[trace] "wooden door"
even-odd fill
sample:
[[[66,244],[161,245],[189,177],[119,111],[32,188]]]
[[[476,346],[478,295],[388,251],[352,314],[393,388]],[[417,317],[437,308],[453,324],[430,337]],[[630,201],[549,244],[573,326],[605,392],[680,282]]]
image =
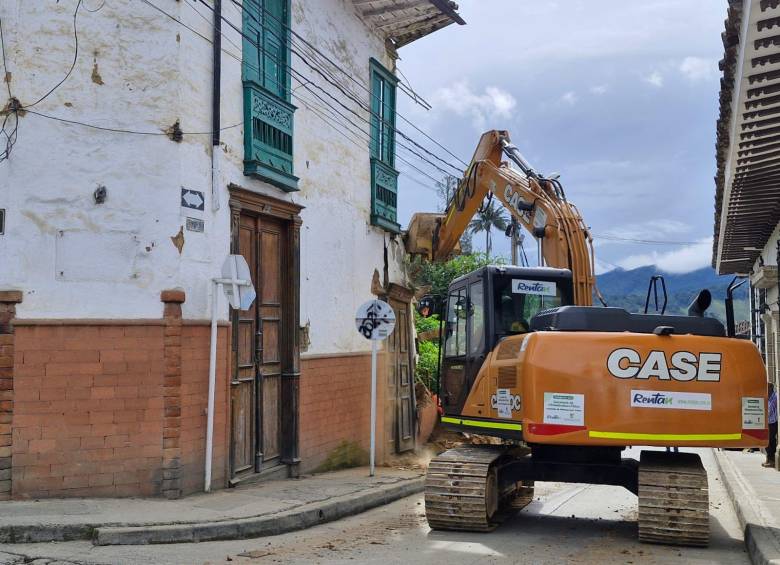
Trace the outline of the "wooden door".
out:
[[[396,428],[395,432],[396,442],[396,451],[400,453],[414,449],[415,445],[415,400],[413,388],[414,384],[412,372],[413,366],[410,342],[409,319],[409,303],[390,298],[390,303],[396,315],[396,327],[390,339],[388,346],[394,368],[390,373],[395,375],[395,383],[394,390],[396,397]]]
[[[281,353],[283,345],[280,338],[282,310],[281,260],[285,234],[285,224],[279,220],[241,213],[239,217],[237,252],[243,255],[248,262],[257,294],[256,300],[249,309],[234,313],[236,353],[231,390],[231,465],[234,478],[280,464],[281,447],[280,435],[281,401]]]
[[[258,469],[280,464],[281,444],[281,384],[282,362],[281,356],[282,346],[281,338],[282,304],[281,264],[284,234],[283,225],[279,220],[263,218],[257,233],[259,258],[257,277],[258,326],[257,339],[260,391],[260,399]]]

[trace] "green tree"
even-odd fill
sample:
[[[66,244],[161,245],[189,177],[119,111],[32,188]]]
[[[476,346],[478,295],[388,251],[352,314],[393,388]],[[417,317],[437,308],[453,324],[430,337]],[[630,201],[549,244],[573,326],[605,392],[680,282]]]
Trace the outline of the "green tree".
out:
[[[492,264],[507,264],[501,256],[491,259],[484,253],[471,253],[457,256],[443,263],[430,262],[417,256],[410,264],[409,273],[415,286],[419,288],[429,288],[429,293],[443,300],[446,296],[449,285],[455,279],[482,267]]]
[[[507,229],[507,219],[502,208],[496,206],[494,201],[491,200],[487,206],[483,206],[474,219],[470,222],[469,227],[472,235],[484,231],[486,236],[486,255],[489,260],[492,248],[492,239],[491,232],[493,228],[503,231]]]

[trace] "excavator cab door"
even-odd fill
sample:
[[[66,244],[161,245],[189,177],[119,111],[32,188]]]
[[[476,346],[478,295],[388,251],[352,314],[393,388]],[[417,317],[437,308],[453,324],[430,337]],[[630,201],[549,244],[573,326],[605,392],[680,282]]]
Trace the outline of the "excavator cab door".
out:
[[[558,269],[505,267],[488,266],[477,270],[454,281],[450,286],[446,303],[443,347],[440,376],[440,398],[445,414],[459,414],[487,356],[503,337],[529,332],[531,318],[542,309],[573,304],[573,288],[571,271]]]
[[[486,337],[487,318],[485,295],[485,277],[480,275],[478,271],[452,285],[448,294],[445,315],[445,330],[441,372],[441,384],[442,404],[445,412],[451,413],[459,411],[465,401],[471,386],[487,354]]]

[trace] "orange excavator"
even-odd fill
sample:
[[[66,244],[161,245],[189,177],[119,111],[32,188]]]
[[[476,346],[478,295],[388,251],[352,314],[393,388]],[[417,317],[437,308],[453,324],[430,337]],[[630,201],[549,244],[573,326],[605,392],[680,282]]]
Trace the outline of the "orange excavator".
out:
[[[546,177],[532,169],[503,130],[484,133],[473,158],[444,214],[415,214],[406,236],[407,251],[441,261],[457,250],[459,239],[485,198],[496,197],[538,242],[545,267],[487,266],[452,281],[445,302],[439,382],[443,424],[453,430],[500,438],[500,445],[468,445],[445,451],[430,462],[426,478],[425,499],[427,521],[433,529],[477,531],[493,530],[505,510],[522,507],[532,501],[534,481],[573,482],[622,486],[638,496],[638,537],[644,542],[704,546],[709,542],[708,483],[699,455],[678,450],[695,447],[765,447],[768,439],[766,373],[760,353],[751,342],[734,338],[733,314],[726,329],[717,319],[703,316],[712,299],[705,289],[693,300],[687,315],[633,314],[619,308],[591,306],[595,285],[592,239],[576,207],[568,201],[556,174]],[[666,449],[642,450],[639,460],[621,457],[625,448],[639,445]]]

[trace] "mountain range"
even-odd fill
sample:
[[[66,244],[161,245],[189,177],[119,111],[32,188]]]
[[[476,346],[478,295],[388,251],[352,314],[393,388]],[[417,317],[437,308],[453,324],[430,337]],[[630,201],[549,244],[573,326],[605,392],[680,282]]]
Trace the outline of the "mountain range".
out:
[[[654,275],[662,275],[666,284],[668,299],[666,314],[685,314],[688,307],[699,291],[706,288],[712,293],[713,301],[706,314],[725,322],[725,304],[726,290],[733,276],[718,276],[714,269],[707,267],[684,273],[666,273],[654,266],[645,266],[628,270],[617,268],[597,276],[597,285],[609,306],[619,306],[631,312],[643,312],[650,279]],[[735,321],[748,320],[748,285],[744,284],[734,294]],[[654,311],[652,294],[648,312]],[[659,284],[659,303],[662,299],[661,288]]]

